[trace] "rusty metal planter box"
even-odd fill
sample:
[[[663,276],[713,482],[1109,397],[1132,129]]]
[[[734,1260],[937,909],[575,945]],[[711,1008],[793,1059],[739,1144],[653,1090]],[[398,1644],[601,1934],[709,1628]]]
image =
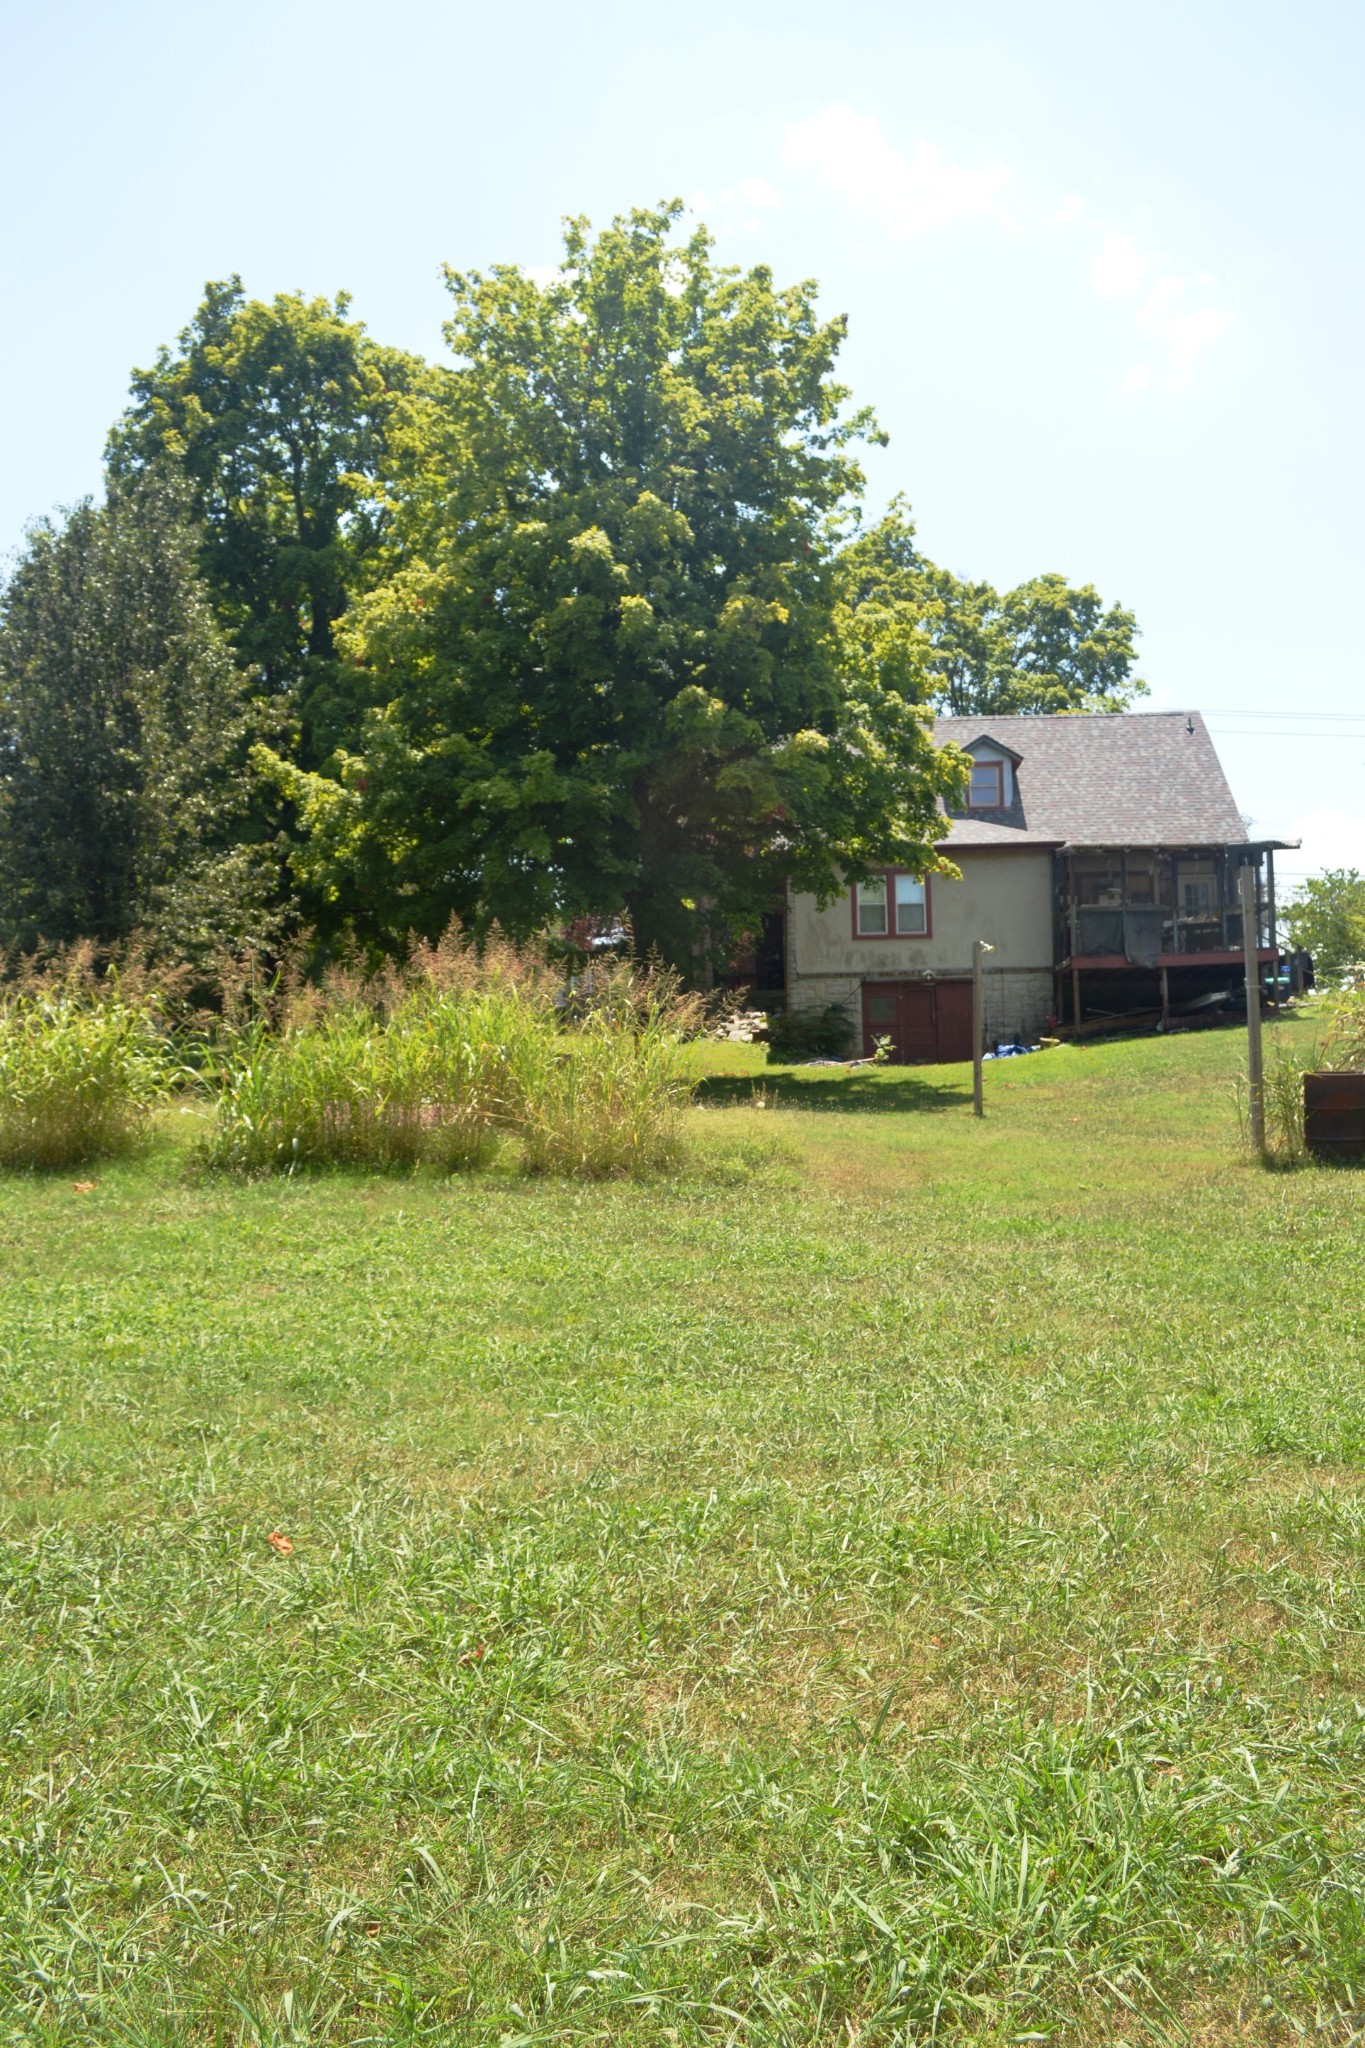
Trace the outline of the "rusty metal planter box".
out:
[[[1365,1161],[1365,1072],[1348,1071],[1336,1072],[1325,1071],[1303,1075],[1305,1140],[1313,1155],[1325,1159]]]

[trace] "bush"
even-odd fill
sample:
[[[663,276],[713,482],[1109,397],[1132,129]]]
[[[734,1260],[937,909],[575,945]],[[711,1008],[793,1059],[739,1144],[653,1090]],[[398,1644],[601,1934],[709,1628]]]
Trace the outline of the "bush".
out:
[[[842,1059],[850,1052],[853,1033],[847,1010],[832,1002],[819,1010],[806,1010],[770,1017],[759,1042],[767,1044],[769,1062],[790,1063],[811,1058]]]
[[[168,1091],[173,1067],[156,1012],[150,1003],[124,1001],[113,989],[91,990],[72,986],[9,993],[0,1003],[0,1165],[10,1168],[63,1169],[128,1152],[143,1138],[151,1113]]]
[[[308,1026],[289,1025],[276,1035],[259,1019],[227,1036],[227,1056],[220,1071],[213,1132],[204,1148],[208,1164],[248,1173],[351,1164],[393,1169],[414,1166],[422,1150],[422,1094],[365,1013],[342,1011]]]

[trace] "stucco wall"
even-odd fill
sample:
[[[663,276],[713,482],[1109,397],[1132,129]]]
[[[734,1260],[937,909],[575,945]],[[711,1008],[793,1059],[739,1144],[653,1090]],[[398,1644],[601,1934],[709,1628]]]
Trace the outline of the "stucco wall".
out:
[[[1050,852],[962,850],[953,855],[963,874],[959,882],[935,875],[929,882],[931,934],[921,938],[854,938],[850,894],[846,891],[822,911],[813,897],[797,895],[791,899],[788,928],[789,973],[795,978],[816,973],[855,977],[911,977],[928,969],[941,974],[970,973],[973,941],[979,937],[993,944],[992,969],[1053,969],[1052,858]]]
[[[936,876],[929,881],[931,934],[922,938],[855,939],[849,891],[821,911],[812,897],[795,895],[788,906],[788,996],[793,1009],[818,1008],[835,1001],[848,1009],[851,1022],[861,1031],[860,989],[864,980],[970,975],[973,941],[979,936],[992,944],[985,984],[988,1040],[1022,1033],[1035,1037],[1054,1008],[1051,852],[960,850],[953,855],[963,874],[960,882]]]

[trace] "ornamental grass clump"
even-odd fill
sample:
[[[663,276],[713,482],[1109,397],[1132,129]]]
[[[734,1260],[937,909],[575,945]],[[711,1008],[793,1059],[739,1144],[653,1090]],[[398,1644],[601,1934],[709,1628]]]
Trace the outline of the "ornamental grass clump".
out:
[[[690,1094],[683,1046],[700,1010],[666,978],[616,966],[598,967],[570,982],[507,957],[506,948],[483,962],[424,954],[407,974],[390,972],[368,984],[351,981],[287,992],[272,1014],[261,1011],[226,1029],[207,1164],[247,1174],[337,1166],[399,1172],[424,1164],[446,1173],[489,1165],[504,1141],[515,1141],[527,1171],[602,1176],[660,1170],[678,1156],[682,1109]]]
[[[375,1020],[362,1010],[347,1008],[304,1024],[289,1022],[276,1031],[259,1017],[228,1034],[220,1067],[213,1128],[205,1148],[207,1164],[243,1173],[290,1172],[306,1167],[354,1165],[390,1170],[414,1166],[422,1153],[422,1088],[400,1048],[387,1044]]]
[[[158,1011],[150,1000],[126,1001],[114,990],[73,985],[14,991],[0,1000],[0,1166],[12,1169],[62,1169],[130,1152],[144,1139],[153,1112],[167,1094],[173,1078],[173,1063]]]
[[[527,1058],[527,1043],[554,1026],[514,988],[454,991],[424,987],[399,996],[389,1011],[356,1002],[289,1019],[274,1030],[260,1017],[229,1034],[206,1157],[208,1164],[248,1173],[345,1166],[400,1172],[425,1162],[447,1172],[481,1167],[491,1160],[503,1131],[514,1127],[523,1090],[519,1075],[541,1064],[537,1053]]]
[[[616,975],[580,1019],[538,1050],[549,1055],[527,1079],[518,1120],[527,1170],[595,1178],[645,1175],[675,1166],[681,1153],[683,1114],[692,1092],[684,1037],[692,1022],[691,1007],[670,985],[625,982]]]

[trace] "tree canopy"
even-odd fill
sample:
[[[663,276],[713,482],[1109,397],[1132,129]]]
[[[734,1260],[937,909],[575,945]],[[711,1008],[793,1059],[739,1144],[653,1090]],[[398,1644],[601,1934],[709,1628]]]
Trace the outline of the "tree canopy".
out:
[[[934,868],[942,800],[959,790],[964,761],[931,745],[932,714],[1120,710],[1136,697],[1133,614],[1051,573],[1006,592],[960,579],[923,556],[905,503],[864,525],[862,448],[885,437],[836,376],[845,322],[820,317],[815,284],[718,266],[705,228],[683,229],[678,202],[626,213],[600,232],[570,220],[558,272],[448,272],[450,363],[438,368],[372,339],[344,296],[248,298],[238,278],[212,284],[180,338],[140,372],[107,446],[109,500],[35,531],[4,599],[4,852],[13,932],[107,936],[201,894],[198,927],[238,928],[265,915],[260,879],[286,865],[296,914],[387,949],[457,919],[474,933],[628,916],[637,942],[703,979],[790,886],[823,899],[878,867]],[[254,733],[257,782],[248,789],[241,753]],[[203,892],[211,874],[226,892],[211,915]]]
[[[375,705],[356,744],[326,777],[275,768],[313,835],[303,872],[363,906],[379,937],[461,921],[518,931],[585,912],[628,910],[638,941],[699,972],[784,881],[826,896],[869,862],[933,866],[937,794],[957,789],[961,765],[931,746],[915,660],[840,659],[837,552],[864,481],[853,448],[877,430],[832,375],[844,323],[819,319],[810,282],[779,289],[765,267],[742,273],[714,265],[706,231],[675,241],[676,205],[626,215],[594,238],[583,221],[569,224],[560,273],[543,285],[515,268],[447,276],[454,307],[446,332],[458,365],[431,411],[431,436],[401,497],[392,574],[347,618],[341,636]]]
[[[1293,947],[1311,952],[1316,972],[1328,977],[1341,974],[1346,968],[1365,961],[1365,875],[1354,869],[1333,869],[1300,884],[1283,909],[1283,922]]]
[[[1147,688],[1133,673],[1137,627],[1134,615],[1117,604],[1106,609],[1093,585],[1074,588],[1055,572],[1035,577],[1002,595],[986,582],[966,582],[922,556],[905,502],[897,499],[883,519],[854,538],[839,558],[841,578],[849,603],[870,605],[916,645],[934,708],[949,715],[1122,711]]]
[[[111,942],[145,927],[182,955],[240,941],[267,925],[266,903],[276,881],[267,848],[252,843],[246,749],[266,728],[226,644],[196,566],[199,540],[172,485],[151,478],[113,495],[107,505],[80,504],[62,523],[39,523],[0,596],[0,941],[25,948],[85,938]]]
[[[320,761],[352,732],[356,707],[345,697],[333,642],[337,621],[378,571],[392,511],[384,480],[410,412],[440,379],[419,359],[373,342],[362,324],[347,319],[349,301],[281,294],[268,303],[247,299],[238,278],[206,285],[203,303],[175,349],[162,348],[152,369],[134,372],[131,405],[110,436],[109,465],[114,479],[170,470],[184,479],[202,536],[201,566],[239,661],[291,705],[299,728],[291,753],[306,763]]]

